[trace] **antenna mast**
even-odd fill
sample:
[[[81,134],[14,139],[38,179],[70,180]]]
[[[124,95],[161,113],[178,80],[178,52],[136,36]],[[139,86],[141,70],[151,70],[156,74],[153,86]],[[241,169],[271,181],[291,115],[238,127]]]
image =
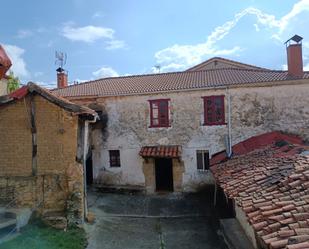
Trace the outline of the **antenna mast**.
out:
[[[63,52],[59,51],[56,51],[55,54],[55,59],[56,57],[55,64],[56,65],[59,67],[57,70],[64,71],[64,69],[63,68],[66,63],[67,59],[67,54]]]

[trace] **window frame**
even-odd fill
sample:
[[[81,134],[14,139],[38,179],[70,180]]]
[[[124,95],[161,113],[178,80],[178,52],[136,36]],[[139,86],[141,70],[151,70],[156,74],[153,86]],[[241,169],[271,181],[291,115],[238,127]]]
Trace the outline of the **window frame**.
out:
[[[120,151],[121,150],[109,150],[109,166],[113,168],[117,168],[121,167]],[[119,154],[117,155],[111,155],[114,153]],[[116,159],[112,159],[112,157],[116,157]]]
[[[201,172],[208,171],[210,168],[210,155],[209,150],[204,150],[200,149],[202,150],[196,150],[196,166],[198,171],[203,171]],[[199,168],[199,165],[198,154],[202,154],[202,168]],[[207,159],[206,157],[205,159],[205,155],[208,155]],[[206,162],[207,160],[207,164]]]
[[[170,127],[170,99],[155,99],[151,100],[148,100],[150,107],[150,124],[149,128],[165,128]],[[160,103],[163,103],[161,102],[165,102],[167,107],[166,111],[165,109],[166,115],[165,125],[160,118]],[[154,118],[153,114],[154,114],[153,110],[154,110],[153,106],[156,102],[158,106],[158,118]],[[158,119],[158,124],[154,124],[154,120]]]
[[[225,118],[225,95],[213,95],[211,96],[204,96],[202,97],[204,106],[204,126],[222,125],[226,125]],[[221,113],[222,120],[220,121],[214,121],[215,119],[216,108],[215,104],[215,100],[219,98],[221,101],[221,106],[220,106],[222,114]],[[207,105],[207,101],[209,98],[212,102],[212,108],[211,106],[212,112],[212,122],[209,122],[208,120]]]

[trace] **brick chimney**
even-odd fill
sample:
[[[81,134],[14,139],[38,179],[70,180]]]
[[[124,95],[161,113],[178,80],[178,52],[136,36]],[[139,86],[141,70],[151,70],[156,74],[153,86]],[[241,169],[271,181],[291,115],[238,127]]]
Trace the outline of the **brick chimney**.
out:
[[[56,71],[57,71],[57,88],[63,88],[68,86],[68,77],[67,73],[63,68],[59,67]]]
[[[302,44],[301,42],[303,38],[297,35],[295,35],[291,38],[285,43],[287,48],[287,58],[288,70],[288,74],[291,76],[298,77],[302,77],[303,75],[303,69],[302,50]]]

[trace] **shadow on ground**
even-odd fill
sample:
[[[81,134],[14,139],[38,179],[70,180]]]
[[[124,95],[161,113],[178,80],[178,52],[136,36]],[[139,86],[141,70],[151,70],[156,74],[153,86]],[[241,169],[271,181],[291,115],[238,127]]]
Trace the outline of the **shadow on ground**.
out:
[[[92,191],[88,195],[88,199],[90,211],[95,213],[96,221],[94,225],[86,225],[86,229],[88,236],[88,249],[94,249],[98,248],[103,249],[175,249],[179,248],[184,249],[225,249],[227,248],[222,237],[218,233],[219,228],[217,219],[211,207],[212,203],[211,192],[205,191],[195,194],[187,194],[183,195],[174,193],[158,195],[147,196],[140,194],[130,194],[104,193]]]

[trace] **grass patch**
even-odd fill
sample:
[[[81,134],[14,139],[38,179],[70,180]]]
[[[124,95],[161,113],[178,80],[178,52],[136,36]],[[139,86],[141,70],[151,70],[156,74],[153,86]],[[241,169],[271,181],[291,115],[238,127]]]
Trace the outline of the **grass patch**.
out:
[[[40,223],[30,224],[23,228],[20,235],[14,239],[4,243],[0,245],[0,249],[83,249],[86,247],[87,243],[86,235],[84,230],[80,228],[72,228],[65,231],[55,229],[44,225]]]

